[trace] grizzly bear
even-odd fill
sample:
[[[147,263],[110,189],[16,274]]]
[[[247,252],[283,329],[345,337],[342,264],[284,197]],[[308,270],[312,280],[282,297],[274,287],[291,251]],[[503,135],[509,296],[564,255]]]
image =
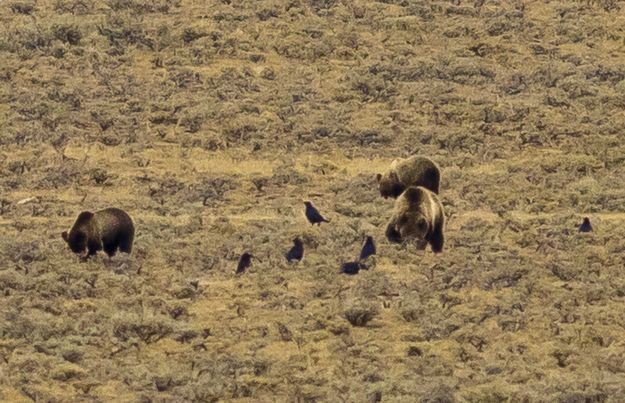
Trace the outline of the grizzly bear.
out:
[[[377,174],[378,187],[381,195],[385,198],[391,197],[396,198],[409,186],[422,186],[437,194],[439,193],[440,179],[441,176],[439,167],[433,161],[428,158],[420,156],[413,156],[406,159],[397,159],[392,162],[388,170],[383,174]]]
[[[386,229],[386,236],[388,240],[395,243],[414,242],[418,250],[424,250],[428,242],[433,252],[438,253],[442,251],[444,242],[444,236],[443,232],[445,219],[443,207],[436,194],[426,188],[410,186],[395,200],[394,211]]]
[[[110,257],[114,255],[118,249],[122,252],[131,253],[134,237],[135,228],[132,220],[126,212],[117,208],[107,208],[94,213],[87,211],[81,212],[69,232],[65,230],[61,235],[73,252],[80,255],[85,258],[95,255],[97,251],[102,250]]]

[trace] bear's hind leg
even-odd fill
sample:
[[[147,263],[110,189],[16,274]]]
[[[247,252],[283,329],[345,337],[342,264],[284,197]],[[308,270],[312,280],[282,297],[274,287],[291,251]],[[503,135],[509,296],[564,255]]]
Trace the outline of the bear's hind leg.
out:
[[[135,234],[126,234],[120,237],[119,247],[120,251],[126,253],[130,254],[132,250],[134,235]]]
[[[427,179],[427,186],[424,186],[433,192],[434,193],[438,195],[440,190],[440,179],[437,173],[435,171],[434,173],[430,173],[430,174]]]
[[[433,252],[438,253],[442,252],[444,243],[444,237],[443,233],[442,228],[435,228],[430,237],[429,241]]]
[[[114,237],[115,238],[109,239],[104,239],[102,240],[103,244],[103,249],[106,254],[110,257],[114,256],[119,245],[119,243],[118,239]]]
[[[438,195],[440,190],[439,185],[439,184],[438,180],[434,180],[431,186],[432,192]]]
[[[440,186],[440,172],[436,169],[432,168],[427,170],[422,178],[422,182],[423,182],[422,186],[430,190],[435,194],[439,194]]]

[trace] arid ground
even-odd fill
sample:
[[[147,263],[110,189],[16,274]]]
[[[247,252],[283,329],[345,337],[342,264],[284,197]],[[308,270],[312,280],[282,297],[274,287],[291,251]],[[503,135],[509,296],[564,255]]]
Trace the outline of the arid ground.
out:
[[[624,402],[625,398],[625,3],[619,0],[449,0],[220,0],[2,0],[0,8],[0,402],[271,402],[275,401],[426,402]],[[390,244],[382,237],[393,203],[378,196],[375,177],[393,158],[427,154],[443,171],[441,198],[447,215],[445,251],[439,255]],[[80,212],[110,206],[126,209],[137,223],[134,253],[80,262],[60,237]],[[375,237],[379,248],[370,270],[351,276],[338,274],[341,262],[356,258],[366,234]],[[303,200],[310,199],[332,223],[311,227],[303,216]],[[302,236],[306,250],[303,262],[289,266],[283,257],[295,236]],[[258,257],[242,277],[233,273],[243,250]],[[579,235],[576,227],[587,215],[596,231]]]

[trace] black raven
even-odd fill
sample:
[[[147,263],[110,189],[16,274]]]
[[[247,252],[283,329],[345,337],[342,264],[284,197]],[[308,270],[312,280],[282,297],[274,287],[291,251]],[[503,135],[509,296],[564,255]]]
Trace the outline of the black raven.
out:
[[[246,252],[241,255],[235,274],[240,274],[242,273],[250,266],[253,255],[247,252]]]
[[[302,241],[298,238],[294,238],[293,241],[294,246],[290,249],[286,255],[286,258],[289,263],[294,261],[298,261],[298,262],[303,258],[304,250]]]
[[[365,243],[360,253],[359,260],[364,260],[368,258],[369,256],[377,254],[376,253],[376,246],[372,236],[367,236],[366,239]]]
[[[342,264],[341,272],[345,274],[351,275],[355,275],[356,274],[361,270],[367,270],[368,268],[364,263],[360,262],[347,262]]]
[[[312,225],[316,224],[320,225],[321,222],[330,222],[330,221],[323,217],[321,215],[318,210],[314,207],[310,201],[306,201],[304,202],[305,206],[305,214],[308,220]]]
[[[593,230],[593,228],[588,217],[586,217],[583,219],[583,223],[579,226],[579,232],[592,232]]]

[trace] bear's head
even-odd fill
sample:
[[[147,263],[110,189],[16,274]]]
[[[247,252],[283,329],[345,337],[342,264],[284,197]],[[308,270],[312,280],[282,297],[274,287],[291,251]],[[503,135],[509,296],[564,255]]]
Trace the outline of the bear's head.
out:
[[[82,212],[78,217],[75,223],[68,233],[68,231],[63,231],[61,235],[72,251],[77,254],[86,254],[88,243],[88,234],[87,230],[88,226],[88,222],[92,219],[94,213],[88,212]]]
[[[427,243],[426,237],[429,232],[429,224],[426,218],[419,213],[413,212],[410,212],[400,215],[395,223],[395,231],[397,235],[402,242],[411,241],[415,243],[418,249],[424,249]]]
[[[427,236],[430,231],[430,224],[427,218],[423,214],[418,207],[424,202],[423,197],[422,190],[415,187],[408,187],[402,194],[395,204],[401,206],[393,223],[393,229],[389,230],[390,233],[394,233],[395,237],[402,242],[410,241],[414,241],[418,249],[424,249],[427,243]]]
[[[391,171],[383,175],[378,173],[377,176],[378,188],[381,196],[385,198],[385,199],[389,197],[393,198],[397,198],[404,191],[405,187],[399,180],[399,179],[395,171]]]

